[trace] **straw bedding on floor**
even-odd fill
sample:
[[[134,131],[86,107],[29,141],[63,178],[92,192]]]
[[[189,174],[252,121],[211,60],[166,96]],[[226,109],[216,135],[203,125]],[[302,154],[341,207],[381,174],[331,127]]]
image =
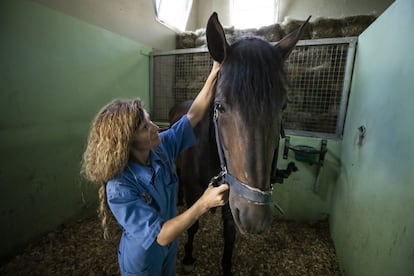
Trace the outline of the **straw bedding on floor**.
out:
[[[275,220],[265,233],[258,235],[245,235],[237,234],[235,249],[233,259],[233,275],[325,275],[340,276],[339,269],[333,245],[330,237],[328,224],[324,221],[313,224]],[[16,256],[0,268],[0,275],[119,275],[117,260],[117,249],[120,233],[116,224],[111,223],[112,237],[108,242],[103,240],[98,218],[91,218],[64,225],[29,246],[20,254]],[[221,214],[217,211],[215,214],[207,213],[200,219],[200,228],[194,246],[194,256],[197,260],[195,270],[189,274],[184,274],[181,262],[186,233],[182,234],[177,263],[177,275],[221,275],[221,269],[220,264],[223,244]]]

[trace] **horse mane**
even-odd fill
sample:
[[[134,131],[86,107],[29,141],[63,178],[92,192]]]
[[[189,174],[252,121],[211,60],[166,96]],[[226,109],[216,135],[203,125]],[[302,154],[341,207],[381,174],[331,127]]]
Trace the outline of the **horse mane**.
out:
[[[248,121],[254,120],[258,115],[263,114],[274,115],[284,103],[280,101],[285,100],[286,90],[286,85],[285,72],[283,66],[283,58],[275,48],[268,42],[262,38],[253,36],[254,37],[243,37],[231,45],[227,58],[223,64],[220,73],[220,90],[228,103],[237,107],[242,115]]]

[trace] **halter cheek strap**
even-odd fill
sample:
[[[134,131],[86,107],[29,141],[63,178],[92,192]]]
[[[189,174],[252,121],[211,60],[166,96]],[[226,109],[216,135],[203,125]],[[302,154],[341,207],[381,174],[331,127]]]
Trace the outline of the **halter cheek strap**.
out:
[[[211,182],[214,184],[221,184],[227,182],[230,186],[235,191],[242,197],[247,200],[255,204],[262,205],[272,204],[272,190],[268,191],[263,191],[259,189],[251,187],[246,184],[241,182],[236,178],[232,175],[228,173],[222,146],[220,139],[218,124],[218,115],[219,111],[216,104],[214,107],[213,124],[214,122],[215,137],[220,161],[221,171],[218,175],[212,178]],[[279,209],[281,207],[275,206]]]

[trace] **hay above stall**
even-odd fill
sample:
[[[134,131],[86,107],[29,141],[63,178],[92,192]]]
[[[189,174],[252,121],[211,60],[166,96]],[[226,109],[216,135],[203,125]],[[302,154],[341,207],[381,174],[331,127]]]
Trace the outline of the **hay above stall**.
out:
[[[315,18],[305,26],[301,39],[304,40],[309,39],[332,38],[358,36],[378,17],[374,14],[368,14],[366,15],[357,15],[338,18]],[[226,37],[230,43],[242,36],[251,35],[264,37],[268,42],[276,42],[286,35],[301,26],[304,22],[304,20],[298,20],[286,17],[282,23],[278,24],[273,24],[268,26],[264,26],[258,29],[236,29],[233,27],[224,28]],[[206,46],[206,40],[205,29],[199,29],[195,31],[188,31],[180,33],[176,36],[176,48],[181,49],[202,47]]]

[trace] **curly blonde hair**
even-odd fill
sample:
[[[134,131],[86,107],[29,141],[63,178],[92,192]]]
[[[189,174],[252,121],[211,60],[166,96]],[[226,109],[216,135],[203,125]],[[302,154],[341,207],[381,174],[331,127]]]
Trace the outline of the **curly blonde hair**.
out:
[[[98,190],[100,204],[99,209],[99,215],[104,233],[104,238],[108,240],[109,236],[108,226],[110,215],[109,209],[106,197],[106,183],[117,174],[121,172],[127,164],[128,160],[134,133],[136,129],[145,118],[144,103],[139,99],[128,100],[122,99],[115,99],[102,108],[98,113],[92,123],[85,152],[84,151],[81,169],[81,173],[85,178],[99,186],[99,192]]]

